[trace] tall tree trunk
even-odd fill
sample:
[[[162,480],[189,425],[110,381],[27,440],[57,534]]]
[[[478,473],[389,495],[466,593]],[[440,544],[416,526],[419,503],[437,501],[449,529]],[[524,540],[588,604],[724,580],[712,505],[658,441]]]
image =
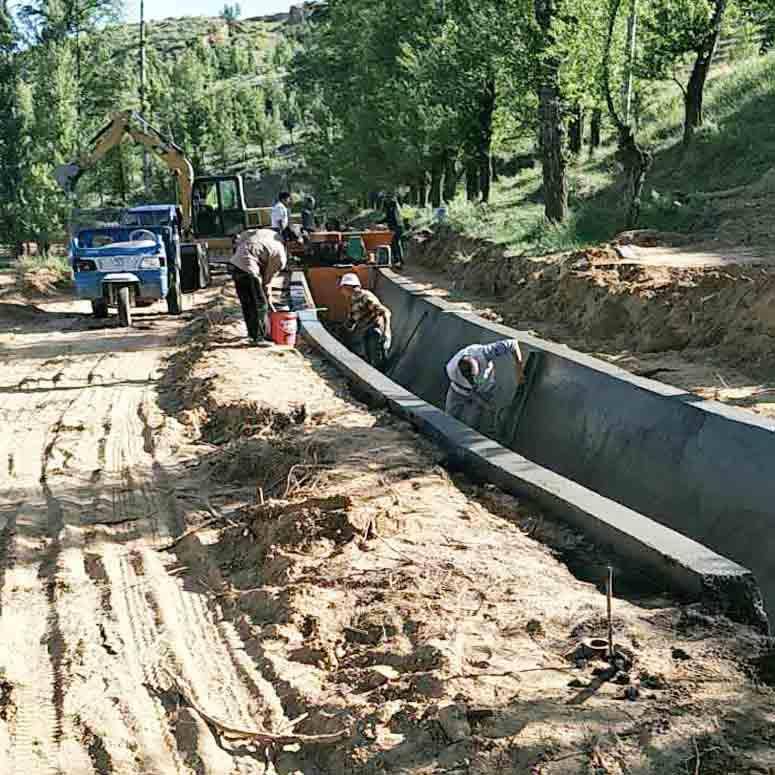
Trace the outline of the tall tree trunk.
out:
[[[476,201],[480,193],[480,188],[479,165],[477,159],[469,155],[466,157],[465,164],[466,192],[468,201]]]
[[[535,0],[535,16],[542,33],[544,49],[542,60],[542,69],[538,91],[540,138],[542,157],[543,187],[546,217],[553,222],[561,222],[566,219],[568,211],[568,189],[566,172],[567,160],[565,154],[565,129],[563,124],[559,80],[559,61],[555,55],[548,51],[554,40],[553,20],[558,13],[561,0]]]
[[[127,178],[123,155],[119,147],[119,182],[122,204],[127,204]]]
[[[417,204],[421,207],[426,207],[428,200],[428,178],[427,174],[424,170],[420,175],[418,179],[417,189],[418,193],[418,199]]]
[[[492,181],[493,177],[491,163],[492,165],[490,154],[480,156],[479,168],[480,188],[481,200],[484,204],[489,202]]]
[[[590,155],[594,154],[595,150],[600,147],[601,143],[602,120],[603,114],[602,109],[598,108],[595,108],[592,113],[590,124],[590,135],[589,139]]]
[[[492,165],[491,152],[493,128],[492,127],[496,101],[496,87],[494,74],[490,74],[485,84],[480,98],[479,111],[479,126],[478,149],[480,186],[482,202],[489,203],[492,175]]]
[[[684,94],[684,101],[685,113],[683,142],[684,146],[690,145],[695,132],[703,124],[703,106],[704,88],[719,38],[724,15],[729,0],[715,0],[714,12],[709,33],[701,42],[697,49],[694,63],[687,87]]]
[[[564,142],[565,132],[561,116],[561,108],[558,88],[544,85],[539,91],[539,119],[542,130],[542,157],[543,189],[546,217],[553,222],[562,222],[566,219],[568,210],[568,189],[566,171],[567,161],[565,155]]]
[[[627,228],[634,228],[637,224],[639,218],[641,206],[641,197],[646,175],[653,161],[652,155],[638,144],[632,129],[628,126],[622,126],[619,130],[619,146],[617,152],[617,157],[624,169],[626,178],[628,199]]]
[[[455,198],[457,186],[456,155],[452,149],[448,149],[445,153],[443,162],[444,168],[444,179],[443,198],[445,202],[449,203]]]
[[[441,206],[442,198],[443,157],[437,155],[432,160],[431,164],[430,197],[431,205],[434,209]]]
[[[652,162],[652,156],[648,151],[640,146],[630,125],[624,122],[617,112],[611,92],[610,66],[611,52],[617,16],[622,0],[614,0],[609,13],[608,30],[603,59],[603,84],[608,111],[618,131],[618,142],[617,157],[625,172],[628,197],[627,224],[630,229],[636,225],[640,214],[641,196],[647,172]]]
[[[579,104],[573,105],[569,127],[569,146],[570,150],[574,155],[578,155],[582,151],[584,131],[584,110]]]

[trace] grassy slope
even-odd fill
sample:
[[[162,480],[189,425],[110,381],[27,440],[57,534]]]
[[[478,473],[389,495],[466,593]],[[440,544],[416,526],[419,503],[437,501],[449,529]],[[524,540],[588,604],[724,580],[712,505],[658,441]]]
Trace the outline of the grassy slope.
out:
[[[684,152],[680,144],[682,125],[682,99],[676,87],[657,91],[643,119],[641,138],[654,152],[655,162],[647,181],[640,227],[693,233],[703,238],[719,238],[739,243],[768,244],[774,234],[769,217],[775,197],[775,185],[766,174],[775,164],[775,136],[772,132],[772,117],[775,113],[775,54],[743,61],[733,68],[719,67],[708,84],[706,96],[706,123],[689,152]],[[490,206],[473,206],[460,197],[448,208],[451,225],[468,235],[490,239],[530,255],[570,249],[612,238],[623,226],[621,179],[614,158],[615,145],[609,142],[593,159],[583,157],[574,163],[570,173],[572,217],[560,228],[545,223],[540,198],[540,167],[497,182]],[[694,198],[692,194],[725,190],[739,186],[751,186],[749,190],[728,198],[710,200]],[[429,211],[413,211],[408,214],[418,226],[429,222]]]

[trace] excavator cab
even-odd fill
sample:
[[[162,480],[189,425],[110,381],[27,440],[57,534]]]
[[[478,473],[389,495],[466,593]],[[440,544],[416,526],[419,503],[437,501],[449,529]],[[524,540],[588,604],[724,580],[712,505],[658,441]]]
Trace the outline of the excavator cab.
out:
[[[243,186],[241,176],[204,176],[195,179],[193,189],[193,230],[196,239],[208,239],[229,238],[237,235],[247,228]]]

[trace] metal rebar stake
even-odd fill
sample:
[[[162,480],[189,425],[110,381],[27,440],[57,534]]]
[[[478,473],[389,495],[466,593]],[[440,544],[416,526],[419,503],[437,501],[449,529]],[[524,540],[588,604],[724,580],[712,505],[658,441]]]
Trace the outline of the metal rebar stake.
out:
[[[613,573],[613,569],[610,565],[608,568],[608,574],[606,594],[607,598],[607,613],[608,635],[608,642],[609,658],[612,662],[614,658],[613,629],[612,610]]]

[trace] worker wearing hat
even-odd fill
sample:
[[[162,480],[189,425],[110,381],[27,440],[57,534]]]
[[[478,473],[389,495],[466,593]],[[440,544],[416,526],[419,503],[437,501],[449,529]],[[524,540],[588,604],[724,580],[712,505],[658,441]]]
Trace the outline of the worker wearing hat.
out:
[[[486,345],[478,344],[470,345],[457,352],[448,363],[446,369],[450,383],[446,399],[446,412],[471,427],[486,432],[487,428],[483,427],[486,420],[493,418],[494,410],[493,402],[496,386],[495,360],[506,358],[513,359],[518,384],[522,383],[524,376],[523,361],[519,343],[516,339],[497,341]]]
[[[363,289],[358,274],[348,272],[341,277],[338,284],[341,291],[349,301],[350,311],[345,327],[350,335],[350,343],[353,350],[373,366],[381,370],[384,368],[386,354],[391,344],[391,312],[372,292]]]

